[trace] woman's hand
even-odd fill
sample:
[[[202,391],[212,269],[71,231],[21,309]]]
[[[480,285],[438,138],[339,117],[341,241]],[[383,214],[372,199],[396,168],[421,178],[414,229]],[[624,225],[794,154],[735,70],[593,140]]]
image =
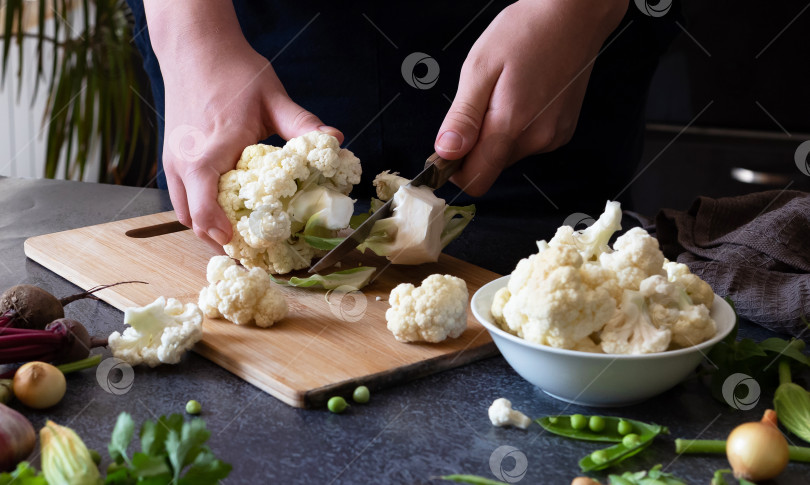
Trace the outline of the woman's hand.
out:
[[[628,4],[628,0],[608,0],[602,3],[585,0],[522,0],[504,9],[493,21],[473,46],[462,67],[458,91],[436,139],[435,148],[439,155],[448,159],[467,157],[462,168],[451,180],[469,194],[475,196],[483,195],[505,168],[528,155],[551,151],[566,143],[574,132],[593,63],[605,40],[621,21]]]
[[[213,245],[223,246],[232,238],[232,226],[217,202],[219,176],[232,169],[244,148],[274,134],[289,139],[314,130],[324,131],[334,135],[342,142],[343,136],[338,130],[326,126],[314,115],[292,101],[289,97],[268,61],[252,49],[241,33],[231,2],[204,0],[202,5],[192,5],[195,1],[171,2],[171,6],[147,3],[147,14],[153,46],[160,62],[165,88],[165,121],[163,162],[173,206],[180,222],[194,229],[197,235]],[[183,19],[194,18],[179,25],[169,20],[179,15]]]

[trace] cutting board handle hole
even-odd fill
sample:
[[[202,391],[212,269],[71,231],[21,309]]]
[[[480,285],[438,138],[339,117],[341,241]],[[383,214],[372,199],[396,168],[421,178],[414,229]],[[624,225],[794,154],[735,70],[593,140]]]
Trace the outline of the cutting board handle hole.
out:
[[[164,223],[131,230],[125,232],[126,236],[134,238],[149,238],[174,233],[190,229],[183,225],[178,221],[174,221],[172,222]]]

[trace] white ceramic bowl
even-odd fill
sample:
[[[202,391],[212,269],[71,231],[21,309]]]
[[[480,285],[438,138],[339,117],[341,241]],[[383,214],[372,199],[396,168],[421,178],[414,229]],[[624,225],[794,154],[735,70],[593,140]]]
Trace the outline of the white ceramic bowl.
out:
[[[525,379],[553,397],[567,402],[596,407],[612,407],[633,404],[655,396],[671,388],[688,376],[699,364],[711,347],[728,335],[735,323],[735,316],[730,304],[715,294],[711,315],[717,324],[718,332],[713,338],[696,346],[653,354],[633,355],[602,354],[560,349],[529,342],[503,330],[494,322],[490,310],[495,292],[507,284],[509,276],[505,276],[483,286],[473,295],[471,306],[475,316],[489,332],[501,353],[514,370]]]

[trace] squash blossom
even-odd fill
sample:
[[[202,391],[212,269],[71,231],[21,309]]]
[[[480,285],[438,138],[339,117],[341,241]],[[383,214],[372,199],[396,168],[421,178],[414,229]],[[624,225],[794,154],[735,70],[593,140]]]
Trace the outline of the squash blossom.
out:
[[[95,485],[101,483],[99,471],[85,445],[78,435],[71,429],[57,424],[49,420],[40,431],[40,437],[42,452],[42,470],[48,483],[55,485],[59,484],[72,485]]]

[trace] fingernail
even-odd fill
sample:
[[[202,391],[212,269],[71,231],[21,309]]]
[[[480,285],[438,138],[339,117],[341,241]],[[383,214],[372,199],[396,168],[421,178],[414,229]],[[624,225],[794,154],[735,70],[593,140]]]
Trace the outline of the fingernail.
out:
[[[209,237],[215,241],[222,246],[226,245],[229,241],[227,237],[224,232],[217,228],[211,228],[208,232]]]
[[[339,131],[332,127],[325,125],[321,125],[323,126],[318,127],[318,131],[329,134],[334,136],[334,134]]]
[[[457,133],[453,131],[445,131],[439,138],[436,144],[437,148],[447,152],[454,152],[460,150],[462,146],[463,142],[463,138]]]

